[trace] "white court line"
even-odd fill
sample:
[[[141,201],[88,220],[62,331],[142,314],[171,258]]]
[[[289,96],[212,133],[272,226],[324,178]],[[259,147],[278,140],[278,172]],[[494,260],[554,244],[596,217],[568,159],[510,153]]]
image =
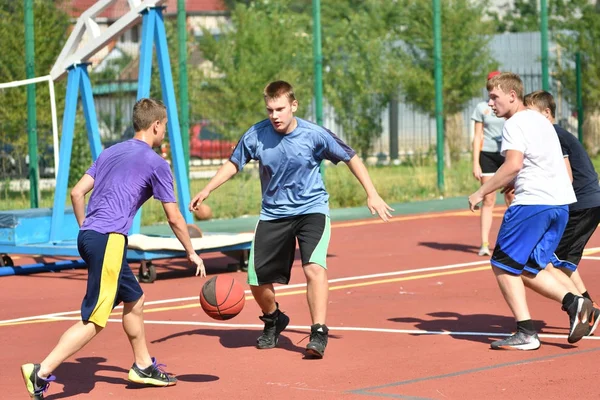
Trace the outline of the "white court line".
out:
[[[477,265],[489,264],[489,260],[480,261],[447,265],[441,266],[390,272],[341,278],[331,279],[328,283],[334,283],[385,277],[444,270]],[[20,322],[41,319],[50,319],[57,317],[76,314],[80,314],[80,310],[72,311],[60,312],[35,316],[25,317],[7,320],[0,320],[0,324]],[[145,302],[145,306],[189,301],[197,301],[198,297],[194,296],[192,297],[186,297]],[[282,291],[306,287],[306,283],[301,283],[292,285],[278,286],[274,287],[276,291]],[[250,290],[246,290],[245,294],[251,294]],[[124,306],[119,306],[114,309],[120,309]]]
[[[467,331],[463,332],[445,331],[431,331],[411,329],[394,329],[380,328],[358,327],[336,327],[328,326],[330,331],[368,332],[383,333],[391,333],[417,335],[469,336],[504,337],[508,337],[513,335],[513,333],[483,332],[471,332]],[[145,324],[210,327],[213,328],[239,328],[261,329],[265,326],[261,324],[240,324],[192,321],[172,321],[150,320],[144,320]],[[566,339],[569,335],[561,334],[551,334],[537,333],[540,338],[557,338]],[[306,330],[310,332],[311,326],[292,325],[288,325],[286,329]],[[80,318],[74,317],[57,317],[49,319],[66,320],[80,320]],[[582,339],[595,340],[600,340],[600,336],[586,336]],[[122,323],[121,319],[110,318],[107,322]]]
[[[585,259],[590,260],[600,260],[600,257],[596,256],[584,256],[581,258]]]
[[[436,271],[459,268],[469,266],[488,264],[490,260],[486,260],[464,263],[453,264],[441,266],[382,273],[333,279],[329,280],[329,283],[333,283],[364,279],[377,278],[417,273]],[[55,317],[70,315],[79,314],[81,310],[60,312],[6,320],[0,320],[0,325],[9,323],[21,322],[40,319],[51,319]],[[197,296],[186,297],[145,302],[145,306],[197,300]],[[305,287],[306,283],[281,286],[276,286],[275,291],[281,291]],[[584,253],[591,253],[600,251],[600,247],[591,248],[585,249]],[[250,294],[249,289],[244,292]],[[119,309],[123,306],[119,306],[114,309]]]

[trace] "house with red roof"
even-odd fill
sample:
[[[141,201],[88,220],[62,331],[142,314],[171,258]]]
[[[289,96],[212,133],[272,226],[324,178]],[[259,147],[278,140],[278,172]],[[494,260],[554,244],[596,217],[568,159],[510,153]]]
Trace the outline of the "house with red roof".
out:
[[[116,81],[96,82],[92,87],[94,95],[101,134],[102,138],[117,139],[121,134],[122,126],[129,123],[131,110],[136,100],[138,73],[138,64],[142,27],[141,23],[132,27],[116,38],[111,41],[91,58],[90,73],[101,72],[108,68],[114,68],[119,65]],[[217,33],[220,25],[227,22],[228,13],[222,0],[185,0],[186,15],[188,34],[188,43],[193,43],[193,37],[201,34],[203,28],[208,29],[212,32]],[[123,15],[129,11],[130,7],[127,0],[115,0],[112,4],[105,8],[94,20],[101,30],[106,29]],[[97,2],[93,0],[64,0],[61,4],[61,8],[65,10],[71,18],[74,26],[80,16]],[[176,19],[178,10],[178,0],[167,0],[163,12],[165,19]],[[195,66],[205,68],[202,56],[193,47],[187,59],[189,68]],[[85,34],[80,45],[85,45],[88,39]],[[172,59],[177,55],[170,54]]]

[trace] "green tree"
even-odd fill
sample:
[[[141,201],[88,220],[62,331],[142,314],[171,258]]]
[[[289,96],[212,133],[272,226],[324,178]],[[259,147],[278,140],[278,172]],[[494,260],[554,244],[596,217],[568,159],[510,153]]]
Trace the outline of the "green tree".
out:
[[[263,88],[268,82],[279,79],[295,83],[296,94],[301,106],[299,111],[300,115],[307,112],[312,98],[311,37],[308,33],[308,16],[287,12],[292,0],[283,0],[275,3],[264,1],[258,1],[249,5],[237,4],[231,13],[231,23],[220,26],[221,33],[218,38],[213,36],[206,29],[198,42],[205,61],[200,67],[201,78],[193,83],[194,89],[190,91],[190,101],[193,112],[211,121],[227,138],[239,138],[250,126],[266,117],[262,95]]]
[[[35,60],[35,71],[37,76],[47,75],[52,67],[66,40],[70,24],[67,14],[58,7],[56,2],[37,0],[34,2]],[[24,34],[24,1],[15,1],[13,2],[2,2],[0,9],[0,74],[0,82],[7,82],[26,79],[26,73],[24,51],[25,47]],[[0,140],[13,144],[21,154],[25,154],[27,145],[26,123],[27,119],[27,106],[26,86],[0,90]],[[47,84],[39,84],[36,89],[37,118],[39,143],[41,148],[51,144],[51,124],[50,101]],[[65,79],[56,83],[55,87],[57,106],[58,111],[64,109]]]
[[[210,119],[226,118],[224,125],[231,124],[225,131],[234,136],[264,115],[260,93],[267,82],[276,78],[284,79],[294,83],[302,104],[311,103],[313,87],[312,23],[312,0],[270,2],[263,0],[249,1],[233,0],[226,3],[232,10],[231,25],[222,27],[223,33],[218,39],[206,34],[201,41],[201,50],[209,63],[200,87],[196,92],[195,106],[207,111],[214,110]],[[345,0],[334,2],[322,2],[321,17],[324,76],[324,89],[326,101],[334,107],[337,121],[342,127],[344,136],[349,143],[357,148],[362,155],[366,155],[374,139],[380,135],[382,130],[381,114],[391,96],[397,93],[399,77],[397,50],[393,45],[399,28],[402,10],[393,2],[381,0]],[[301,107],[301,113],[308,111],[308,107]]]
[[[335,107],[336,121],[342,126],[345,138],[363,157],[367,156],[374,140],[382,134],[382,113],[389,103],[390,98],[397,94],[401,72],[397,48],[395,47],[403,21],[402,10],[395,2],[376,0],[327,3],[323,4],[323,48],[325,72],[324,76],[326,100]]]
[[[456,160],[466,145],[461,113],[469,101],[480,94],[488,72],[498,67],[498,62],[493,59],[488,46],[494,26],[484,20],[485,9],[483,1],[457,0],[442,1],[442,46],[443,80],[443,105],[446,124],[445,134],[446,144],[452,160]],[[433,42],[433,15],[432,2],[417,0],[403,0],[401,6],[407,14],[405,29],[402,31],[403,49],[403,58],[401,79],[406,101],[414,105],[420,110],[434,117],[435,105]]]
[[[539,31],[540,27],[540,15],[539,0],[514,0],[513,4],[507,3],[500,7],[501,11],[490,11],[486,14],[494,20],[497,33],[512,32],[526,32]],[[554,28],[563,23],[566,17],[570,17],[569,9],[580,0],[547,0],[549,26]]]
[[[596,155],[600,149],[600,49],[598,45],[600,41],[600,0],[594,5],[585,0],[573,0],[568,3],[568,8],[563,15],[568,16],[562,20],[559,30],[554,33],[554,37],[561,51],[561,57],[555,60],[555,76],[561,83],[564,93],[570,104],[576,105],[576,87],[575,62],[577,53],[581,53],[581,60],[583,87],[582,94],[585,120],[583,125],[584,133],[584,143],[590,155]]]

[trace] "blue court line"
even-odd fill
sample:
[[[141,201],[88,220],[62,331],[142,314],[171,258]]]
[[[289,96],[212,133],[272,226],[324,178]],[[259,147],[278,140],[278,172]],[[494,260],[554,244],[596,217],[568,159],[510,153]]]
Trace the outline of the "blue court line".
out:
[[[566,354],[553,355],[536,358],[517,361],[466,370],[440,375],[430,376],[403,381],[382,385],[363,388],[345,392],[347,393],[370,396],[383,397],[410,400],[435,400],[433,399],[398,394],[382,393],[374,392],[375,390],[400,386],[408,385],[421,382],[455,377],[485,371],[523,364],[567,357],[600,351],[600,347],[595,347],[597,348],[570,352]]]

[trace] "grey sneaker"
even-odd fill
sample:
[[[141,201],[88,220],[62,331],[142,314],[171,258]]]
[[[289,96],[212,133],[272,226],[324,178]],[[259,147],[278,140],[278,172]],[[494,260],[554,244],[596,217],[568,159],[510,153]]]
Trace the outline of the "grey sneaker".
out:
[[[592,322],[592,320],[595,316],[593,304],[590,300],[578,295],[573,302],[564,310],[568,313],[570,321],[570,326],[568,340],[569,343],[575,343],[585,336],[593,332],[595,324],[597,326],[596,321]]]
[[[491,343],[491,348],[497,350],[537,350],[541,345],[537,333],[530,335],[520,331],[519,331],[511,336],[505,339],[495,341]]]
[[[588,336],[592,336],[598,325],[600,321],[600,309],[596,303],[592,302],[593,306],[593,310],[589,318],[589,323],[590,329],[587,335]]]
[[[44,394],[47,390],[51,382],[55,380],[55,378],[52,374],[45,379],[39,377],[38,374],[41,365],[37,364],[28,363],[21,366],[21,370],[24,382],[25,382],[27,390],[31,398],[35,400],[41,400],[44,398]]]

